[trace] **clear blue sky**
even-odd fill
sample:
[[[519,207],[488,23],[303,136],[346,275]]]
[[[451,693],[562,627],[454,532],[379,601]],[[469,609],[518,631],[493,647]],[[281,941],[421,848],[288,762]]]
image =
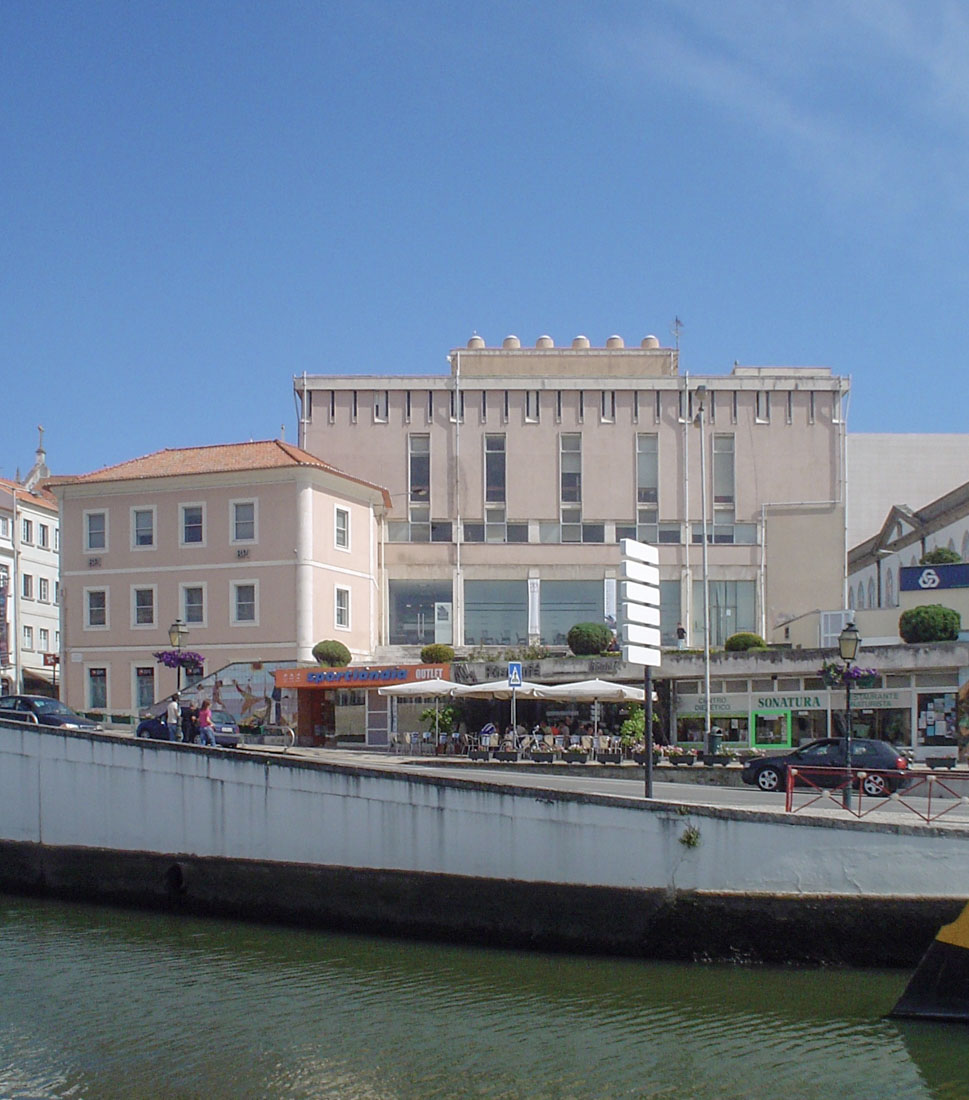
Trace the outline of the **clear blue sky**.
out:
[[[5,409],[0,475],[30,467],[41,422],[52,470],[77,474],[161,448],[296,434],[291,376],[302,371],[444,373],[446,353],[477,331],[492,345],[513,331],[527,344],[546,332],[564,344],[581,331],[599,346],[615,331],[632,344],[650,332],[669,344],[674,317],[682,318],[681,370],[726,374],[734,363],[824,365],[853,378],[850,430],[958,432],[969,429],[964,412],[969,224],[969,7],[959,0],[667,0],[443,3],[423,0],[83,0],[3,0],[0,9],[0,366]]]

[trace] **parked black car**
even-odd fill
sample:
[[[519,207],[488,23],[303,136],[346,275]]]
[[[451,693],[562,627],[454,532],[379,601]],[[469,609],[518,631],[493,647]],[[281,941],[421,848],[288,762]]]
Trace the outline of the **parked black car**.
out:
[[[14,721],[87,731],[103,731],[102,725],[82,715],[78,714],[65,704],[56,699],[43,696],[27,695],[9,695],[0,697],[0,718],[9,721]]]
[[[745,783],[756,786],[765,791],[783,790],[786,786],[788,769],[794,767],[810,769],[804,779],[796,778],[795,782],[823,787],[837,787],[846,779],[844,742],[840,737],[812,741],[791,752],[770,756],[750,758],[743,763],[742,778]],[[864,778],[856,778],[855,783],[868,796],[886,795],[908,784],[908,759],[902,751],[884,741],[858,738],[851,741],[851,769],[865,772]]]

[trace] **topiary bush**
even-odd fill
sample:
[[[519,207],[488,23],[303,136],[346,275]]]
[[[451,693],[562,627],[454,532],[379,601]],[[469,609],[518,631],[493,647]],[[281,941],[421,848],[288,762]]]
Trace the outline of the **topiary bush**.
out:
[[[313,648],[312,653],[314,658],[318,663],[327,667],[344,667],[350,664],[351,658],[350,650],[339,640],[325,640],[317,643]]]
[[[924,565],[943,564],[957,564],[963,562],[959,553],[947,547],[937,547],[924,554],[920,560],[920,564]]]
[[[957,611],[936,604],[924,605],[908,609],[900,615],[898,627],[900,636],[907,643],[946,641],[957,640],[961,624],[961,617]]]
[[[613,633],[605,624],[588,622],[575,624],[569,631],[567,638],[568,645],[573,654],[577,656],[588,655],[597,655],[605,651],[612,641]]]
[[[425,664],[434,664],[449,663],[454,660],[454,650],[452,646],[441,643],[433,643],[423,646],[420,653],[421,662]]]
[[[767,645],[764,639],[756,633],[750,632],[737,632],[727,638],[724,644],[725,651],[745,651],[753,649],[766,649]]]

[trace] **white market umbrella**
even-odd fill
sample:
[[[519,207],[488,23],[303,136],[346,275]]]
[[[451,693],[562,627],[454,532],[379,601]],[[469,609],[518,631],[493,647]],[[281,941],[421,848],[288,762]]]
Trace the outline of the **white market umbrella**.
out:
[[[399,697],[433,697],[435,704],[435,744],[439,737],[439,706],[440,698],[452,694],[459,685],[452,681],[438,677],[434,677],[426,680],[411,682],[394,686],[382,687],[378,689],[378,694]]]
[[[622,702],[626,701],[645,702],[645,689],[599,679],[591,679],[583,681],[553,685],[540,685],[538,698],[559,700],[564,701],[591,702],[595,703],[594,714],[594,733],[598,733],[599,702]]]
[[[517,698],[540,699],[541,685],[526,681],[513,685],[507,679],[457,687],[454,693],[456,697],[511,699],[511,715],[516,747],[518,743],[516,705]]]

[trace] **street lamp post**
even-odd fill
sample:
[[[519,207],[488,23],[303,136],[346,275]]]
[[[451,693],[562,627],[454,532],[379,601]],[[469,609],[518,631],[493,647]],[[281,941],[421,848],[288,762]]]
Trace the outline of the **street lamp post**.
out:
[[[847,769],[847,783],[843,792],[843,807],[850,810],[852,806],[852,782],[851,761],[852,739],[851,678],[850,671],[852,663],[855,659],[861,640],[858,630],[854,623],[849,623],[843,629],[838,637],[839,653],[845,665],[844,678],[846,697],[846,717],[844,743],[845,761]]]
[[[714,751],[712,743],[710,684],[710,611],[709,588],[707,492],[705,428],[705,406],[706,386],[702,384],[697,386],[695,393],[699,402],[695,422],[699,428],[700,438],[701,523],[702,535],[701,564],[703,593],[704,641],[704,692],[705,696],[704,729],[704,746],[707,753]]]
[[[177,692],[181,692],[181,671],[180,652],[184,640],[189,632],[188,628],[180,619],[176,619],[174,623],[169,627],[168,633],[170,644],[175,648],[177,657]]]

